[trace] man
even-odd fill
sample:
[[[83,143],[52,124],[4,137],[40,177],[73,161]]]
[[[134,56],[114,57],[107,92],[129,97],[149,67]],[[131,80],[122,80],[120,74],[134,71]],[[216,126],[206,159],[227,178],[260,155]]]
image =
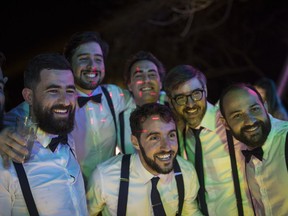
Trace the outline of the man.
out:
[[[152,53],[144,51],[139,51],[128,59],[125,66],[124,75],[124,80],[133,98],[134,99],[129,108],[119,114],[119,120],[118,143],[122,153],[126,154],[133,153],[136,151],[133,146],[130,139],[131,135],[131,131],[129,125],[129,120],[130,114],[137,106],[141,106],[146,103],[159,102],[163,105],[166,94],[163,92],[161,92],[162,86],[162,82],[165,75],[165,70],[163,65]]]
[[[2,67],[6,60],[5,56],[1,51],[0,54],[0,132],[3,126],[2,124],[3,124],[2,120],[3,122],[4,108],[5,100],[4,87],[8,79],[7,77],[4,77],[2,69]]]
[[[1,215],[36,215],[35,210],[40,215],[88,215],[86,206],[84,182],[81,173],[80,167],[75,157],[75,148],[73,140],[69,134],[72,130],[74,125],[74,118],[76,102],[76,94],[72,70],[69,63],[64,56],[57,54],[49,53],[38,55],[31,60],[24,74],[24,87],[22,94],[25,100],[30,107],[30,116],[32,120],[38,123],[37,137],[34,143],[29,160],[22,164],[15,163],[9,169],[5,169],[0,162],[0,203]],[[10,132],[7,137],[15,142],[24,142],[22,137],[15,132]],[[34,196],[35,208],[26,199],[29,194],[26,190],[31,189],[32,202]],[[54,141],[61,137],[62,139],[53,145],[50,141]],[[26,175],[28,180],[23,187],[25,176]],[[22,166],[24,174],[19,171]]]
[[[241,156],[238,151],[234,152],[234,148],[236,149],[240,148],[239,142],[233,142],[232,136],[225,129],[219,118],[218,108],[214,106],[207,101],[207,93],[206,78],[203,73],[189,65],[179,65],[169,71],[164,82],[164,89],[168,97],[171,108],[177,114],[178,118],[179,150],[179,154],[193,163],[197,172],[200,186],[198,198],[201,210],[206,215],[253,215],[253,210],[248,202],[247,193],[247,186],[244,180],[244,167],[241,162]]]
[[[196,173],[192,164],[177,155],[178,146],[175,122],[172,112],[167,106],[154,103],[150,103],[139,107],[131,113],[130,124],[132,132],[131,139],[134,146],[137,152],[131,155],[130,162],[126,160],[128,155],[118,155],[99,165],[94,172],[90,181],[87,196],[90,215],[98,215],[102,210],[102,215],[178,215],[201,215],[196,200],[198,188],[198,182]],[[127,176],[123,180],[122,176],[127,170]],[[154,193],[159,194],[157,203],[155,203],[156,196]],[[158,181],[158,185],[153,187],[154,181]],[[123,190],[122,185],[127,185],[127,189]],[[178,188],[184,187],[183,191]],[[122,179],[120,184],[120,174]]]
[[[259,93],[252,86],[244,84],[234,84],[225,89],[222,94],[220,100],[220,109],[222,114],[225,119],[225,125],[232,133],[234,137],[246,145],[246,150],[242,151],[246,159],[247,164],[246,167],[247,179],[256,215],[288,215],[288,199],[287,195],[288,189],[287,181],[288,177],[287,166],[288,150],[287,152],[288,144],[287,136],[288,128],[288,122],[278,120],[269,115],[265,107],[262,99]]]
[[[114,85],[108,85],[102,86],[100,85],[105,75],[105,68],[104,61],[108,53],[108,46],[96,32],[81,32],[73,34],[67,43],[64,50],[64,55],[71,64],[73,70],[78,99],[78,104],[75,115],[75,127],[72,133],[75,142],[77,158],[80,163],[85,179],[88,179],[91,173],[95,168],[97,164],[115,155],[115,151],[117,139],[116,127],[119,113],[126,109],[129,105],[131,97],[123,92],[120,88]],[[11,111],[5,116],[6,124],[11,124],[14,120],[16,115],[23,115],[28,112],[28,107],[25,103]],[[17,147],[17,154],[1,144],[0,148],[16,161],[23,162],[21,155],[28,154],[23,147]],[[129,98],[124,98],[126,94]]]

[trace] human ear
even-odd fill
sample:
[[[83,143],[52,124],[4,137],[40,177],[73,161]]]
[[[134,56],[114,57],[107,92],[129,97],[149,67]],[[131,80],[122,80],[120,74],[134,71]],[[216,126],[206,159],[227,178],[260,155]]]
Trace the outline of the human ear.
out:
[[[28,88],[24,88],[22,91],[22,95],[25,101],[30,105],[32,105],[33,99],[33,94],[32,90]]]
[[[136,150],[140,150],[139,143],[137,137],[133,135],[131,135],[131,141],[133,145]]]

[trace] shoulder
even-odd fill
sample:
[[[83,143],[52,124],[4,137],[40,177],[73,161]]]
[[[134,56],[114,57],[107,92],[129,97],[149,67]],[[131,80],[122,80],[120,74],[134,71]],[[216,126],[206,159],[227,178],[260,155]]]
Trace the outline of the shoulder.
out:
[[[98,171],[103,175],[112,175],[117,174],[115,173],[120,173],[121,166],[123,155],[121,154],[122,155],[117,155],[103,162],[98,165],[97,166]],[[113,172],[114,174],[112,174]]]
[[[195,171],[194,165],[189,161],[180,156],[177,156],[176,159],[178,161],[181,171],[186,173],[188,172],[190,173]]]

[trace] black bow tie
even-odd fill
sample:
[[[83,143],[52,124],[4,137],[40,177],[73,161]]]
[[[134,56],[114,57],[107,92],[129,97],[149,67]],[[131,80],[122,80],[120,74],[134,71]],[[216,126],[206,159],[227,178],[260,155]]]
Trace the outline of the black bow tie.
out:
[[[80,108],[84,106],[89,100],[91,100],[97,103],[101,103],[101,98],[102,94],[98,94],[93,96],[88,97],[84,97],[82,96],[78,97],[78,104]]]
[[[67,135],[60,135],[57,137],[52,138],[49,144],[49,147],[52,152],[54,152],[57,147],[59,143],[65,144],[69,143],[67,141]]]
[[[246,164],[247,162],[248,164],[250,160],[252,155],[253,155],[261,161],[262,161],[264,152],[263,153],[263,149],[260,147],[258,147],[252,150],[242,150],[242,152],[245,157]]]

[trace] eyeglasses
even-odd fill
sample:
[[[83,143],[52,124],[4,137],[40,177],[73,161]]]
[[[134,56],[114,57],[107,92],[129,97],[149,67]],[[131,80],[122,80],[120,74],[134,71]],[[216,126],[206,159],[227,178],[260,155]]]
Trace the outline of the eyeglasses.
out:
[[[203,89],[197,89],[193,91],[188,95],[178,95],[172,99],[176,102],[177,105],[182,106],[187,104],[189,96],[194,102],[196,101],[200,101],[203,97],[203,92],[205,92],[205,90]]]

